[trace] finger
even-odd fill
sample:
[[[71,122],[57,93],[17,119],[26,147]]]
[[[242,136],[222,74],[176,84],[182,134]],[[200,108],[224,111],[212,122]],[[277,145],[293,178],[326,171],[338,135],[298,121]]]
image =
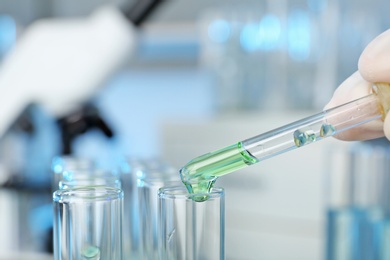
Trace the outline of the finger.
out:
[[[365,96],[370,93],[371,86],[372,84],[363,79],[359,72],[355,72],[340,85],[335,91],[330,101],[324,108],[327,109],[337,106],[359,98]]]
[[[385,135],[383,128],[384,124],[380,119],[373,121],[359,126],[345,131],[335,135],[334,137],[337,139],[345,141],[361,141],[374,139],[382,137]],[[390,132],[389,130],[389,135],[387,135],[390,141]],[[390,120],[388,120],[389,122],[389,129],[390,127]]]
[[[390,29],[381,34],[368,44],[361,55],[358,63],[359,71],[364,79],[370,82],[390,82]]]
[[[360,98],[369,94],[371,90],[372,83],[368,82],[361,76],[359,72],[355,72],[338,87],[335,92],[329,103],[325,107],[325,109],[329,109],[346,103],[353,100]],[[372,139],[376,138],[383,137],[384,134],[383,129],[383,124],[382,120],[376,120],[371,122],[370,122],[335,135],[335,138],[346,141],[359,141]]]

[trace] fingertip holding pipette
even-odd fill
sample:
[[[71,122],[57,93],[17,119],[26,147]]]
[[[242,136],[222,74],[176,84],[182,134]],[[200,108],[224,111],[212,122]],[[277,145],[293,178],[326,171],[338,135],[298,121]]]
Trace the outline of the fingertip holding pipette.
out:
[[[345,112],[343,116],[348,117],[355,121],[362,121],[358,125],[338,131],[334,136],[337,139],[345,141],[360,141],[378,138],[384,136],[384,120],[389,109],[390,101],[390,88],[388,83],[376,83],[371,85],[370,94],[349,103],[356,103],[356,108]],[[347,97],[349,84],[347,84],[345,88],[342,83],[338,92],[336,91],[330,102],[326,107],[330,105],[336,104]],[[356,85],[358,90],[351,91],[351,95],[354,96],[358,93],[362,94],[364,90],[364,84]],[[336,116],[331,120],[338,122],[342,122],[347,121],[347,118],[341,119]],[[364,120],[370,115],[376,115],[377,119],[375,120]],[[360,99],[360,103],[356,102]]]
[[[374,92],[373,87],[384,83],[379,83],[373,84],[369,82],[363,78],[359,71],[357,71],[340,84],[327,104],[325,105],[324,110],[328,110],[330,109],[363,97],[368,95]],[[335,138],[340,140],[347,141],[360,141],[378,138],[384,136],[384,131],[383,124],[382,120],[375,120],[368,123],[334,135]]]

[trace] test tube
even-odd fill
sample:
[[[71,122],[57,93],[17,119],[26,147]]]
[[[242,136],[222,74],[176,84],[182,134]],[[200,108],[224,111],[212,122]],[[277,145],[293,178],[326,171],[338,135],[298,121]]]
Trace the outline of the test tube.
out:
[[[90,175],[92,176],[82,176],[75,178],[71,180],[63,180],[59,182],[59,189],[67,189],[80,187],[91,186],[106,186],[120,188],[122,187],[121,182],[118,177],[107,175],[109,176],[96,176]]]
[[[64,180],[64,175],[78,171],[82,171],[86,172],[91,171],[95,169],[95,165],[94,161],[89,159],[71,156],[55,156],[52,160],[51,166],[52,178],[52,192],[58,190],[59,184],[60,181]]]
[[[119,166],[120,178],[122,186],[124,193],[124,209],[123,234],[123,247],[124,255],[125,259],[138,259],[139,249],[140,245],[139,236],[139,229],[140,231],[139,222],[139,203],[137,185],[137,176],[141,176],[145,170],[145,161],[137,158],[127,158],[122,160]]]
[[[113,171],[106,170],[93,167],[79,168],[75,167],[70,169],[66,168],[59,173],[55,173],[55,181],[57,181],[53,185],[53,190],[84,186],[93,185],[104,185],[114,187],[121,188],[121,183],[119,174],[118,174]],[[54,187],[56,183],[56,187]]]
[[[140,172],[137,179],[138,201],[139,227],[139,236],[140,242],[138,250],[138,255],[139,259],[158,259],[158,239],[157,235],[158,229],[158,190],[164,186],[170,186],[183,185],[181,181],[177,170],[163,163],[154,161],[147,165],[145,167],[144,171]]]
[[[121,189],[102,186],[90,186],[86,187],[61,190],[57,190],[53,195],[54,219],[54,260],[82,260],[86,259],[93,260],[107,259],[114,260],[122,260],[122,230],[123,191]]]
[[[208,260],[225,259],[224,238],[225,223],[224,218],[225,211],[224,206],[224,189],[215,187],[208,194],[189,194],[183,185],[181,186],[161,188],[158,193],[160,206],[159,211],[159,259],[164,260],[178,259],[197,260]],[[200,202],[195,201],[196,196],[208,196],[207,200]]]

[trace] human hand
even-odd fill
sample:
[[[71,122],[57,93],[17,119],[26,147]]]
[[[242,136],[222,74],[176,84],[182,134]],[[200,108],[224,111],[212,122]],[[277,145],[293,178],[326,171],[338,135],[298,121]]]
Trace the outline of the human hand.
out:
[[[361,54],[358,65],[358,70],[343,82],[336,90],[333,96],[325,108],[326,109],[337,106],[364,96],[368,94],[373,82],[385,82],[390,83],[390,29],[375,38],[371,43],[370,42]],[[381,137],[385,135],[390,141],[390,114],[385,118],[384,122],[380,120],[373,121],[355,128],[349,130],[336,135],[335,137],[341,140],[351,141],[356,140],[367,140]]]

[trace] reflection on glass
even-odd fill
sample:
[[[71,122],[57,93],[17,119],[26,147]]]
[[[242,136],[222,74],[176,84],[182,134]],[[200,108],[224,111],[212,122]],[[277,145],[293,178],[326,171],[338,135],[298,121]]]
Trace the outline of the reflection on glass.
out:
[[[159,226],[160,230],[159,237],[159,259],[164,260],[179,259],[196,260],[200,259],[209,260],[225,259],[224,238],[224,231],[225,227],[224,218],[224,192],[222,188],[213,188],[206,201],[198,202],[194,200],[195,196],[202,196],[202,194],[189,194],[183,185],[175,187],[165,187],[160,189],[158,194],[160,206],[159,215]]]
[[[144,174],[138,176],[137,183],[138,197],[139,231],[140,245],[138,249],[138,257],[141,259],[158,259],[158,191],[161,187],[179,185],[184,186],[181,181],[177,170],[168,166],[158,165],[156,167],[148,168],[142,173]]]
[[[122,260],[122,222],[123,192],[121,189],[108,187],[96,186],[88,186],[90,187],[77,188],[57,191],[53,193],[54,217],[54,260],[105,259]]]

